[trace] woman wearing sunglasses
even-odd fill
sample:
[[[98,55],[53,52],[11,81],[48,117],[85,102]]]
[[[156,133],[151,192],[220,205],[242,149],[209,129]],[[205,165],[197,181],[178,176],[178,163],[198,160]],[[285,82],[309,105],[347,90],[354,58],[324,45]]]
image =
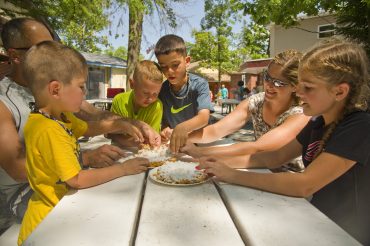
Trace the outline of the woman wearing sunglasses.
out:
[[[300,58],[302,54],[293,50],[288,50],[276,55],[269,65],[267,71],[263,72],[264,92],[253,95],[243,101],[229,114],[221,120],[216,123],[194,132],[189,136],[189,140],[194,143],[207,143],[215,141],[240,129],[250,120],[252,120],[256,141],[252,142],[244,142],[222,147],[198,147],[190,143],[183,147],[182,151],[194,157],[209,156],[215,157],[221,159],[226,159],[231,156],[251,154],[262,151],[269,151],[278,149],[291,141],[307,123],[309,118],[303,115],[302,109],[298,104],[298,99],[295,94],[297,82],[297,72]],[[292,171],[300,171],[304,168],[300,159],[295,159],[285,166]],[[240,167],[235,164],[235,168]]]

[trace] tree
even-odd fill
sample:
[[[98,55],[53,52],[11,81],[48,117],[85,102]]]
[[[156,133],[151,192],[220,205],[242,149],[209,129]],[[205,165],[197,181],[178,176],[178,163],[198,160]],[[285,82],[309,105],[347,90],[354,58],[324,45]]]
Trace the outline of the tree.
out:
[[[190,54],[193,61],[199,61],[202,67],[212,68],[216,68],[223,72],[226,71],[233,71],[237,69],[241,61],[239,54],[239,50],[229,49],[232,47],[229,39],[222,36],[217,41],[217,37],[209,31],[193,31],[192,35],[193,35],[195,39],[195,43],[191,47]],[[218,46],[222,51],[222,53],[218,54]]]
[[[269,56],[269,50],[268,52],[269,44],[269,32],[265,26],[257,24],[252,21],[247,24],[244,21],[241,33],[239,38],[240,40],[239,45],[238,43],[240,54],[243,56],[242,59],[244,61],[248,59],[254,59],[265,58]]]
[[[320,12],[324,11],[335,14],[337,20],[337,32],[349,38],[362,42],[365,46],[369,55],[370,55],[370,32],[369,28],[370,20],[370,0],[307,0],[303,1],[289,0],[276,0],[272,1],[268,0],[256,0],[252,1],[246,0],[230,0],[233,9],[236,11],[242,10],[245,15],[250,15],[256,23],[264,25],[273,22],[284,27],[290,27],[296,25],[298,22],[298,15],[303,13],[309,16],[318,15]]]
[[[218,81],[221,82],[221,75],[222,63],[227,60],[221,58],[225,58],[225,54],[224,56],[221,54],[227,51],[223,47],[222,42],[225,42],[228,36],[230,36],[232,29],[230,25],[232,20],[230,18],[232,14],[230,7],[230,0],[205,0],[205,16],[201,24],[203,30],[209,30],[213,28],[216,29],[217,49],[218,73]]]
[[[99,51],[98,44],[108,46],[108,41],[106,36],[98,36],[97,33],[104,29],[109,24],[108,15],[103,11],[110,6],[110,0],[81,0],[77,1],[73,0],[62,0],[58,1],[40,0],[5,0],[18,8],[19,9],[9,9],[4,6],[0,9],[11,16],[18,15],[29,16],[39,20],[50,26],[53,30],[59,34],[65,44],[73,47],[81,51],[90,52]]]
[[[117,49],[113,49],[111,46],[110,48],[105,50],[103,53],[111,56],[117,57],[122,59],[127,60],[127,48],[123,46],[119,46]]]
[[[117,0],[117,3],[121,5],[121,6],[125,4],[128,5],[129,11],[129,30],[128,53],[128,57],[127,61],[128,65],[127,70],[127,78],[131,78],[136,64],[139,60],[140,51],[142,36],[142,27],[145,15],[153,15],[155,11],[157,15],[158,15],[162,25],[168,25],[173,28],[176,27],[176,16],[171,4],[171,2],[186,2],[187,0],[145,0]],[[127,79],[127,88],[129,88],[129,84]]]

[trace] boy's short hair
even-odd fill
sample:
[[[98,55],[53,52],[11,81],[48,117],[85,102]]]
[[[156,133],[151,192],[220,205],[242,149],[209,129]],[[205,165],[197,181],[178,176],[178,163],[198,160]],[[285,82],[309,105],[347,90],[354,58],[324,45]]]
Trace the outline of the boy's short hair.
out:
[[[45,87],[50,81],[59,81],[65,84],[69,84],[73,79],[79,76],[87,76],[87,66],[85,58],[76,50],[54,41],[45,41],[33,46],[26,54],[23,64],[23,71],[24,77],[29,81],[29,87],[34,94]]]
[[[176,52],[184,56],[184,57],[187,55],[185,42],[182,38],[178,36],[173,34],[169,34],[164,36],[160,38],[156,44],[154,52],[155,52],[156,57],[160,56],[161,55],[167,55],[172,52]]]
[[[152,61],[147,60],[143,60],[138,63],[137,64],[134,71],[133,77],[134,81],[138,81],[139,82],[143,79],[148,79],[154,82],[162,84],[163,80],[163,75],[159,66],[159,65]]]

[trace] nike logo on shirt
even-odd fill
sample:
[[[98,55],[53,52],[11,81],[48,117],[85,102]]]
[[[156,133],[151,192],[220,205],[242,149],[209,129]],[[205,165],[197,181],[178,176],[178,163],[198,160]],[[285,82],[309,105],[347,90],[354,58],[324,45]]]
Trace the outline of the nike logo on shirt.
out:
[[[188,104],[177,109],[175,109],[172,105],[171,109],[171,113],[173,114],[176,114],[180,112],[191,105],[193,103],[189,103],[191,104]]]

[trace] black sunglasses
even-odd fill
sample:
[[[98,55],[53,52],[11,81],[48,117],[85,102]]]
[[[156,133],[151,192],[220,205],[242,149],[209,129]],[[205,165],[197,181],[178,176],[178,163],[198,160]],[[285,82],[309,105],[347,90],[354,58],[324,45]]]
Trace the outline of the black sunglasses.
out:
[[[278,79],[273,78],[269,75],[267,71],[266,70],[263,74],[263,79],[264,81],[272,83],[275,87],[283,87],[289,85],[289,84],[282,81]]]

